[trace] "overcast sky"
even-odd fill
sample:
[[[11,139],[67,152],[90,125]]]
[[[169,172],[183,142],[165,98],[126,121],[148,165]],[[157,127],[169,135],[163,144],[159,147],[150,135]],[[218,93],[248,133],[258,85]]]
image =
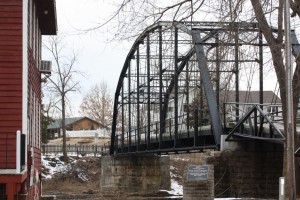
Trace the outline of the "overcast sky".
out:
[[[116,42],[108,43],[107,41],[111,38],[104,30],[100,31],[90,31],[86,33],[82,31],[89,28],[94,27],[101,21],[102,21],[112,14],[114,7],[111,5],[106,4],[101,0],[56,0],[58,28],[58,34],[63,34],[68,47],[67,51],[73,51],[78,52],[77,67],[86,74],[86,78],[81,78],[81,92],[76,94],[70,95],[69,98],[72,99],[73,115],[78,115],[78,109],[83,97],[90,88],[92,86],[103,81],[107,83],[113,97],[123,63],[133,41],[125,42]],[[43,54],[43,60],[51,60],[50,56],[44,49]],[[45,41],[48,38],[44,37]]]
[[[115,91],[118,79],[126,57],[134,41],[118,41],[107,43],[113,37],[102,28],[102,30],[85,32],[83,30],[89,29],[109,18],[116,9],[115,5],[111,5],[114,1],[96,0],[56,0],[58,28],[58,34],[62,34],[65,35],[65,41],[69,48],[65,50],[70,52],[74,51],[78,52],[77,67],[86,74],[86,78],[81,78],[81,92],[74,94],[68,96],[71,101],[73,112],[69,116],[78,116],[79,106],[83,97],[92,86],[103,81],[107,83],[111,94],[113,97]],[[275,84],[264,84],[265,89],[273,90]],[[51,60],[48,54],[43,50],[43,60]],[[274,75],[268,78],[274,80]]]

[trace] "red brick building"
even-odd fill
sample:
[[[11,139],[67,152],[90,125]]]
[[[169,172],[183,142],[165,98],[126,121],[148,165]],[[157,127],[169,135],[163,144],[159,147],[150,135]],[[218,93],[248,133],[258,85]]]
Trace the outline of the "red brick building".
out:
[[[42,35],[55,35],[57,30],[55,0],[0,0],[0,200],[29,199],[39,199],[41,192],[40,188],[41,166],[40,118],[41,102],[41,45]]]

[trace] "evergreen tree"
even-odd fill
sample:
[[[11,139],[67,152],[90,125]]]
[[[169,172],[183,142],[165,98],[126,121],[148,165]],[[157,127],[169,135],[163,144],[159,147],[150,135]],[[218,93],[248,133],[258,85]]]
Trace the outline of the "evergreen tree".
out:
[[[48,133],[47,130],[48,125],[52,123],[53,121],[53,120],[47,113],[44,109],[44,106],[41,107],[43,107],[41,115],[41,139],[42,143],[46,144],[47,142],[48,144],[48,140],[52,138],[51,137]]]

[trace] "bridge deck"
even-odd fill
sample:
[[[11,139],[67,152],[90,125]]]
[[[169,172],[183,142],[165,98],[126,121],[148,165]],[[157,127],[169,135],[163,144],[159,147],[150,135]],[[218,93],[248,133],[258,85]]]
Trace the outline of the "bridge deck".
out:
[[[139,144],[138,142],[137,135],[131,135],[131,140],[129,145],[129,138],[124,138],[124,142],[122,145],[122,139],[119,137],[122,135],[118,135],[118,141],[116,141],[116,150],[117,154],[158,153],[162,154],[169,153],[185,152],[198,151],[202,151],[205,149],[218,149],[218,147],[215,143],[214,136],[210,126],[202,126],[204,127],[199,127],[198,134],[195,134],[194,130],[184,131],[186,132],[182,131],[178,134],[178,138],[176,139],[174,134],[167,133],[163,134],[161,141],[158,134],[151,134],[149,144],[146,139],[145,134],[139,136],[141,137]],[[249,124],[245,124],[243,128],[242,132],[235,132],[230,140],[233,141],[258,140],[269,141],[267,142],[283,143],[284,141],[281,135],[276,132],[271,133],[273,128],[267,124],[263,124],[263,130],[260,136],[253,135],[253,126],[251,129]],[[276,123],[275,126],[283,133],[283,123]],[[234,126],[227,124],[227,130],[223,134],[227,135]],[[300,134],[300,124],[297,127],[297,133]]]
[[[188,132],[183,132],[183,131],[179,133],[177,139],[173,133],[167,133],[163,134],[161,139],[158,134],[151,134],[149,142],[146,140],[144,135],[140,135],[141,137],[140,142],[138,142],[137,135],[132,135],[130,142],[128,137],[124,139],[124,143],[122,145],[122,140],[119,136],[117,141],[115,142],[117,149],[116,148],[117,153],[123,153],[127,154],[136,153],[163,153],[185,151],[190,151],[197,150],[201,151],[204,149],[216,149],[217,147],[214,137],[211,132],[212,131],[205,126],[205,130],[202,130],[195,134],[195,132],[191,130]]]

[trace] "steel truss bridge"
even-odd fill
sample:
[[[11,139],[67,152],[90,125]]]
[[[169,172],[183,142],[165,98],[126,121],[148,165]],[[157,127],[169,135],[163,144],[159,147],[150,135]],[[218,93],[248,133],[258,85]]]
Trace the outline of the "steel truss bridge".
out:
[[[283,143],[285,139],[283,132],[280,98],[273,92],[272,101],[263,89],[265,68],[264,55],[268,48],[257,23],[183,22],[160,22],[148,27],[136,40],[128,54],[123,66],[115,93],[110,154],[136,154],[155,153],[160,154],[172,152],[186,152],[201,151],[205,149],[220,149],[221,134],[227,134],[226,140],[262,140],[270,142]],[[254,97],[250,91],[240,91],[240,85],[245,77],[240,74],[243,68],[248,75],[257,79],[247,79],[247,84],[256,84],[259,89]],[[298,42],[294,32],[292,32],[293,49],[296,54],[300,53]],[[256,102],[248,103],[249,98],[255,98]]]

